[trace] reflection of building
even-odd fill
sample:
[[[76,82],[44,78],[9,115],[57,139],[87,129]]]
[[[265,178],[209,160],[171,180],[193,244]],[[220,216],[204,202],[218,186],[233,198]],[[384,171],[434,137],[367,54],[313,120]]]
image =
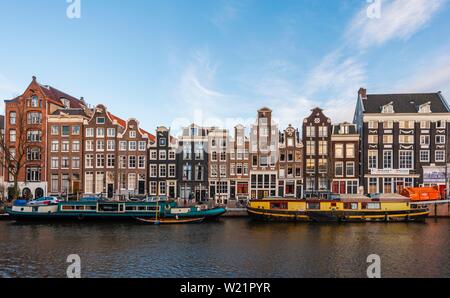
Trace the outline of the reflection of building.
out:
[[[149,156],[149,194],[152,196],[166,196],[169,198],[177,198],[177,173],[176,150],[176,140],[170,136],[170,130],[165,127],[158,127],[156,131],[156,140],[150,145]]]
[[[230,195],[229,190],[229,181],[228,177],[229,171],[229,160],[228,149],[229,143],[228,130],[216,128],[215,127],[210,129],[208,136],[209,177],[210,197],[215,199],[216,203],[221,204],[227,204]]]
[[[331,146],[333,179],[332,182],[332,192],[342,194],[357,194],[359,186],[359,136],[357,132],[357,128],[355,124],[343,123],[332,126]]]
[[[325,196],[329,193],[332,176],[331,162],[330,158],[331,152],[331,119],[324,115],[323,110],[319,108],[314,108],[310,116],[304,119],[303,126],[304,160],[303,166],[304,170],[305,194],[308,197],[321,197]]]
[[[242,202],[248,201],[249,195],[249,141],[245,134],[245,127],[241,125],[237,125],[234,130],[234,138],[230,141],[229,152],[229,168],[230,190],[230,199],[237,199]]]
[[[448,141],[450,126],[450,109],[447,103],[440,93],[406,94],[386,94],[368,95],[365,89],[360,88],[354,120],[358,127],[361,138],[361,172],[365,189],[369,193],[383,193],[400,192],[404,187],[424,185],[445,185],[445,168],[449,161]]]
[[[250,159],[251,167],[250,174],[251,178],[250,193],[252,199],[260,199],[271,196],[277,196],[277,183],[278,177],[277,173],[278,151],[278,130],[277,126],[272,120],[272,111],[268,108],[262,108],[258,111],[256,123],[252,125],[250,136]]]
[[[200,127],[194,124],[182,129],[182,134],[178,139],[178,155],[177,160],[178,164],[179,190],[179,196],[183,199],[194,199],[198,201],[203,201],[209,199],[208,188],[208,153],[206,149],[208,145],[208,128]]]
[[[279,170],[279,179],[278,184],[279,186],[278,195],[281,196],[293,198],[302,198],[303,194],[302,182],[303,172],[303,146],[298,129],[296,129],[290,125],[280,134],[279,143],[279,160],[278,164]]]

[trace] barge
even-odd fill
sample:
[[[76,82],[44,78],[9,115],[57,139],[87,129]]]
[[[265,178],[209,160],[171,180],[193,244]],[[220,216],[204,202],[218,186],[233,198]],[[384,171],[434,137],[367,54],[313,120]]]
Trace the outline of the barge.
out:
[[[78,201],[60,202],[55,204],[41,205],[15,205],[11,208],[7,209],[7,212],[13,220],[19,221],[26,220],[47,220],[51,221],[70,220],[80,221],[89,220],[122,220],[151,219],[157,218],[164,219],[178,219],[201,218],[205,220],[217,218],[227,211],[223,208],[217,208],[209,209],[205,206],[197,206],[182,208],[178,207],[175,201],[142,201],[138,202],[126,201],[82,200]]]
[[[410,204],[410,198],[394,195],[386,197],[370,198],[358,195],[347,195],[336,199],[328,200],[309,199],[303,200],[292,200],[280,198],[269,198],[261,200],[254,200],[250,201],[247,209],[249,216],[256,220],[271,221],[335,222],[387,222],[400,221],[404,222],[415,221],[424,221],[430,213],[427,207]]]

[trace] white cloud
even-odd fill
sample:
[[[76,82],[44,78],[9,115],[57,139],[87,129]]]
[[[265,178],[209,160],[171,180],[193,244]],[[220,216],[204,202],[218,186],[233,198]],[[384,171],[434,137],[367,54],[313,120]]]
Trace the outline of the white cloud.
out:
[[[350,24],[346,33],[346,39],[351,42],[355,42],[362,50],[374,46],[378,46],[392,40],[407,40],[428,23],[436,12],[442,7],[446,0],[388,0],[382,0],[381,5],[381,13],[380,18],[369,18],[367,15],[367,7],[365,7],[355,16]]]

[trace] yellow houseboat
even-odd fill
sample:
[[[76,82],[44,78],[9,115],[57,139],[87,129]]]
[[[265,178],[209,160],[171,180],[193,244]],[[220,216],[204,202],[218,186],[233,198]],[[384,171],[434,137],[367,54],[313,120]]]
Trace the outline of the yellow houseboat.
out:
[[[390,221],[423,221],[429,214],[429,209],[422,207],[410,206],[410,199],[399,195],[391,195],[374,198],[370,198],[359,195],[344,195],[337,199],[329,200],[308,199],[306,200],[292,200],[280,198],[269,198],[261,200],[254,200],[250,201],[247,209],[249,215],[255,219],[269,221],[288,221],[341,222]]]

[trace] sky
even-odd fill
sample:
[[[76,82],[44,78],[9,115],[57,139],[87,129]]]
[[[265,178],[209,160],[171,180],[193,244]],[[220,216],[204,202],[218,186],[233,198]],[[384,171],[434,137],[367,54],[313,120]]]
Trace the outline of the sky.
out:
[[[151,131],[163,125],[171,128],[173,135],[179,133],[181,126],[193,123],[231,128],[240,123],[248,126],[255,121],[256,111],[265,105],[273,110],[274,117],[282,129],[289,124],[299,128],[313,107],[320,106],[333,122],[352,121],[358,89],[364,86],[370,93],[434,92],[441,91],[450,101],[450,0],[180,0],[9,0],[0,0],[0,100],[9,99],[22,94],[34,74],[41,84],[50,85],[77,97],[83,96],[89,104],[105,104],[109,111],[124,119],[136,118],[144,129]]]

